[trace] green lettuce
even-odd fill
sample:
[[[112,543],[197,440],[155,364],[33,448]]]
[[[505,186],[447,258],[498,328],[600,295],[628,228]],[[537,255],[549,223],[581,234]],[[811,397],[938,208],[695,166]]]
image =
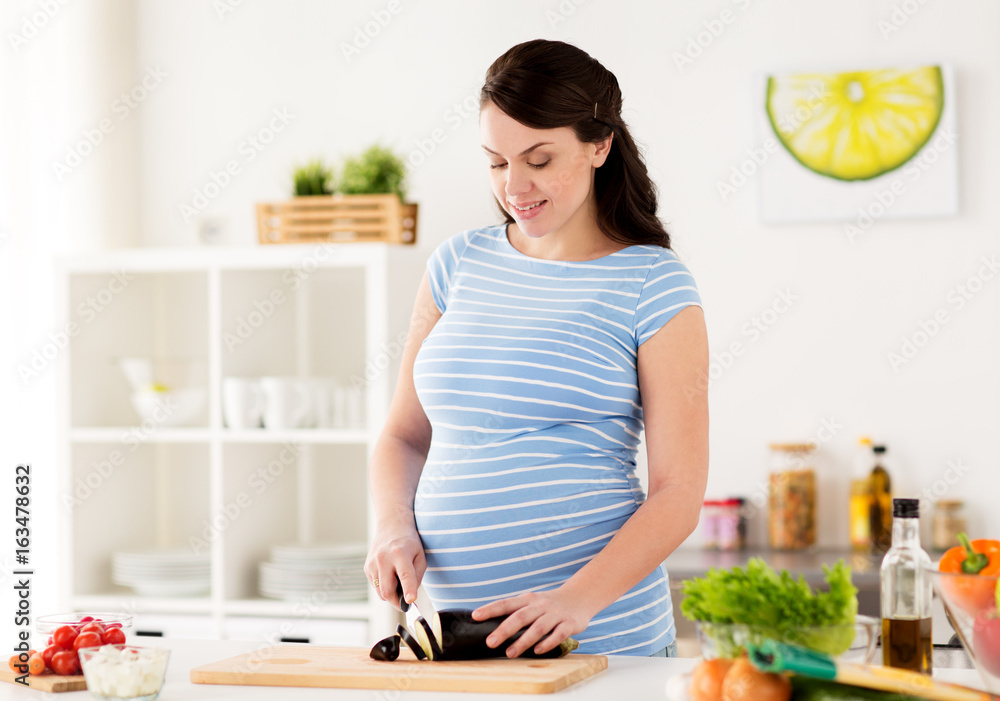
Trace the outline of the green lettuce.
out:
[[[802,575],[796,578],[786,571],[777,572],[759,558],[752,558],[745,568],[711,569],[703,577],[686,580],[683,584],[682,612],[687,618],[701,622],[703,631],[713,639],[723,656],[736,656],[747,642],[755,642],[767,638],[798,645],[835,656],[845,652],[851,645],[856,635],[853,626],[857,612],[857,588],[852,584],[850,568],[841,560],[832,567],[823,566],[824,577],[830,590],[813,592]],[[745,624],[749,630],[738,631],[710,624]],[[823,626],[841,626],[825,630],[814,630]]]

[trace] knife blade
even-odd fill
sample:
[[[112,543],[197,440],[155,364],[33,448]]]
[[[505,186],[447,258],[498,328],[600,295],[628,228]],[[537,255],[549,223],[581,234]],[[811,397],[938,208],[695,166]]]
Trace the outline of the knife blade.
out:
[[[405,602],[404,594],[401,582],[397,579],[397,592],[399,607],[406,616],[407,626],[412,632],[417,618],[421,617],[415,601],[411,603]]]

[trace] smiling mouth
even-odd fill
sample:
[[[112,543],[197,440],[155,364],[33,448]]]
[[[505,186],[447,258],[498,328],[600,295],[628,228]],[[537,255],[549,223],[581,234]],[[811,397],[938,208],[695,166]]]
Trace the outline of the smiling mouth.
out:
[[[537,207],[545,203],[548,200],[542,200],[529,205],[524,207],[521,207],[512,203],[511,203],[513,207],[519,211],[524,212],[528,211]]]

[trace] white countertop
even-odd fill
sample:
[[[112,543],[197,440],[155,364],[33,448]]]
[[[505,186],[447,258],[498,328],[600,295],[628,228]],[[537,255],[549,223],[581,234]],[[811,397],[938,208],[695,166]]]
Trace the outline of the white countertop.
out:
[[[166,681],[159,698],[163,701],[180,701],[188,699],[237,700],[270,699],[289,699],[293,701],[331,698],[331,689],[191,684],[188,674],[192,668],[265,647],[263,642],[168,639],[150,639],[141,641],[146,645],[171,649]],[[665,683],[670,676],[690,670],[698,660],[691,658],[674,659],[610,656],[607,670],[555,694],[546,696],[573,697],[582,701],[603,701],[610,698],[664,699]],[[377,690],[338,690],[335,698],[347,701],[396,701],[400,699],[419,701],[438,701],[452,697],[466,701],[506,698],[528,698],[536,695],[481,694],[449,692],[404,692]],[[24,688],[14,684],[0,683],[0,701],[55,698],[49,694]],[[937,670],[935,678],[982,688],[981,680],[973,670]],[[92,698],[87,691],[59,693],[58,700],[77,701]]]

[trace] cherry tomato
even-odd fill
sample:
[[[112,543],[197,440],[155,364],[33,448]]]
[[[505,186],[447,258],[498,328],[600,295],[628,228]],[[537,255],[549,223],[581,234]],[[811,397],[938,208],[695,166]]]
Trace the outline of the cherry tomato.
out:
[[[46,665],[50,670],[52,667],[52,657],[57,653],[63,651],[64,648],[56,645],[51,645],[46,647],[41,654]]]
[[[46,647],[50,646],[54,644],[54,641],[52,636],[49,636]]]
[[[112,622],[105,625],[105,629],[114,628],[119,628],[119,629],[123,627],[122,623],[118,622]]]
[[[102,639],[103,644],[124,644],[127,638],[121,628],[108,628],[105,632]]]
[[[95,620],[94,617],[90,616],[85,616],[80,618],[78,622],[81,623],[87,623],[91,622]]]
[[[81,630],[80,633],[93,632],[101,636],[103,635],[105,628],[99,623],[94,622],[86,624]]]
[[[66,625],[56,629],[53,634],[53,643],[65,649],[70,649],[73,647],[73,643],[77,636],[77,633],[72,626]]]
[[[29,659],[28,666],[29,674],[36,675],[42,674],[45,670],[45,662],[41,654],[37,653],[31,655]]]
[[[93,632],[86,632],[79,635],[73,643],[73,649],[78,651],[82,648],[93,647],[99,647],[102,643],[101,637],[97,634]]]
[[[54,655],[52,659],[52,670],[59,675],[69,676],[77,674],[79,670],[79,663],[77,653],[71,650],[64,650]]]

